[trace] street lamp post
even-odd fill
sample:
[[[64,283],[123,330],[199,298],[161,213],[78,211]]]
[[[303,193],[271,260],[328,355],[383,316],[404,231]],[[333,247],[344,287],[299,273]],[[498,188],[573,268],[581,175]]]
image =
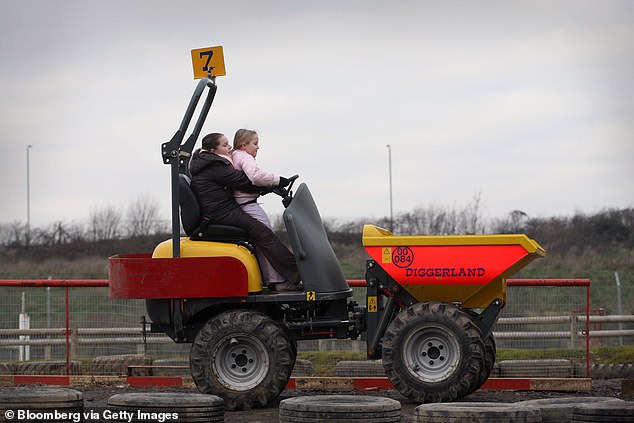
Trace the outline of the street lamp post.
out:
[[[391,145],[389,144],[385,146],[388,148],[388,154],[389,176],[389,188],[390,210],[390,229],[389,227],[390,233],[394,231],[393,209],[393,205],[392,182],[392,170],[391,149]]]
[[[27,156],[26,165],[26,169],[27,173],[26,177],[27,187],[27,213],[26,236],[25,243],[28,248],[30,241],[30,150],[33,146],[29,144],[26,149],[26,158]]]

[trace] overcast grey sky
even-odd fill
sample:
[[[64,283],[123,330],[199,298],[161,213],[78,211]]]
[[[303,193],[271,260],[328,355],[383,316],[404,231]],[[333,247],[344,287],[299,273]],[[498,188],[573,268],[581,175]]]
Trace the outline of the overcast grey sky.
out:
[[[298,173],[310,187],[324,218],[379,218],[389,214],[388,143],[392,146],[394,213],[424,205],[463,206],[479,193],[486,217],[500,217],[517,208],[536,218],[634,206],[634,1],[628,1],[254,1],[72,1],[0,0],[0,137],[3,154],[0,223],[26,221],[26,147],[30,144],[31,225],[87,220],[91,209],[111,205],[125,209],[128,202],[148,192],[160,202],[162,216],[169,217],[169,167],[162,163],[159,145],[173,137],[195,86],[191,66],[191,49],[223,45],[228,76],[218,78],[218,94],[203,132],[224,132],[231,138],[239,127],[258,129],[261,138],[258,162],[263,168],[287,175]],[[282,213],[280,202],[272,196],[263,202],[270,214]]]

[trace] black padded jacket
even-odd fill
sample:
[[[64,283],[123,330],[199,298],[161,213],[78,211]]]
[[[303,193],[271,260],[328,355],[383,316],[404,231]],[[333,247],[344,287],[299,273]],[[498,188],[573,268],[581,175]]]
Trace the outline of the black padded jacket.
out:
[[[192,156],[190,163],[191,187],[198,200],[201,210],[201,217],[208,219],[212,223],[220,218],[235,208],[239,207],[234,198],[233,189],[249,192],[261,192],[262,189],[253,185],[243,171],[234,169],[230,162],[221,156],[204,150],[200,150]]]

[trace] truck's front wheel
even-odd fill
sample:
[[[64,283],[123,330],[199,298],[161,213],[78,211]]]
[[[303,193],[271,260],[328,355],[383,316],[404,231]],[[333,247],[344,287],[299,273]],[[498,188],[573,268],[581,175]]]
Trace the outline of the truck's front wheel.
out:
[[[437,402],[452,401],[467,394],[476,386],[484,364],[485,347],[479,330],[467,314],[452,304],[429,302],[416,304],[398,314],[388,327],[383,339],[383,362],[388,378],[401,393],[412,400],[420,402]]]
[[[197,334],[191,347],[190,358],[192,377],[200,392],[217,395],[225,400],[225,408],[229,410],[245,410],[265,406],[279,395],[287,383],[295,361],[293,346],[282,326],[264,314],[249,310],[233,310],[221,314],[209,320]]]

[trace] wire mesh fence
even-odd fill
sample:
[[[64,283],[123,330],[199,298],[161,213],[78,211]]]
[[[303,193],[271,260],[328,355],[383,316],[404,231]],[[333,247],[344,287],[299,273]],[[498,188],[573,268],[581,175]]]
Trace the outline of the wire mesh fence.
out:
[[[158,357],[187,357],[189,349],[187,345],[175,344],[165,335],[149,333],[148,329],[149,323],[146,317],[145,302],[141,300],[125,300],[109,298],[107,288],[90,287],[86,288],[41,287],[1,287],[0,292],[0,360],[10,361],[23,359],[38,360],[65,360],[68,349],[71,359],[88,359],[100,356],[131,354],[145,354]]]
[[[149,357],[149,363],[187,364],[190,344],[177,344],[165,335],[149,333],[142,328],[149,329],[144,301],[113,299],[108,297],[108,289],[104,287],[60,287],[2,286],[0,290],[0,362],[72,360],[79,363],[80,371],[96,372],[97,367],[90,364],[98,357],[129,355]],[[572,368],[570,375],[585,376],[584,372],[578,369],[587,364],[587,347],[601,345],[630,345],[634,343],[633,331],[622,327],[631,327],[631,323],[595,319],[605,317],[605,310],[589,308],[589,291],[586,286],[511,285],[507,291],[507,303],[493,329],[498,351],[498,361],[512,360],[518,351],[530,351],[530,358],[540,360],[567,360]],[[381,374],[380,362],[352,363],[366,360],[366,345],[363,336],[356,340],[322,340],[302,341],[298,343],[298,366],[302,367],[302,374],[331,376],[340,375],[376,376]],[[361,305],[365,305],[365,288],[354,287],[353,298]],[[622,336],[601,336],[601,332],[622,330]],[[586,335],[588,327],[593,335],[589,342]],[[586,315],[591,314],[590,322],[586,324]],[[148,364],[147,360],[136,364]]]

